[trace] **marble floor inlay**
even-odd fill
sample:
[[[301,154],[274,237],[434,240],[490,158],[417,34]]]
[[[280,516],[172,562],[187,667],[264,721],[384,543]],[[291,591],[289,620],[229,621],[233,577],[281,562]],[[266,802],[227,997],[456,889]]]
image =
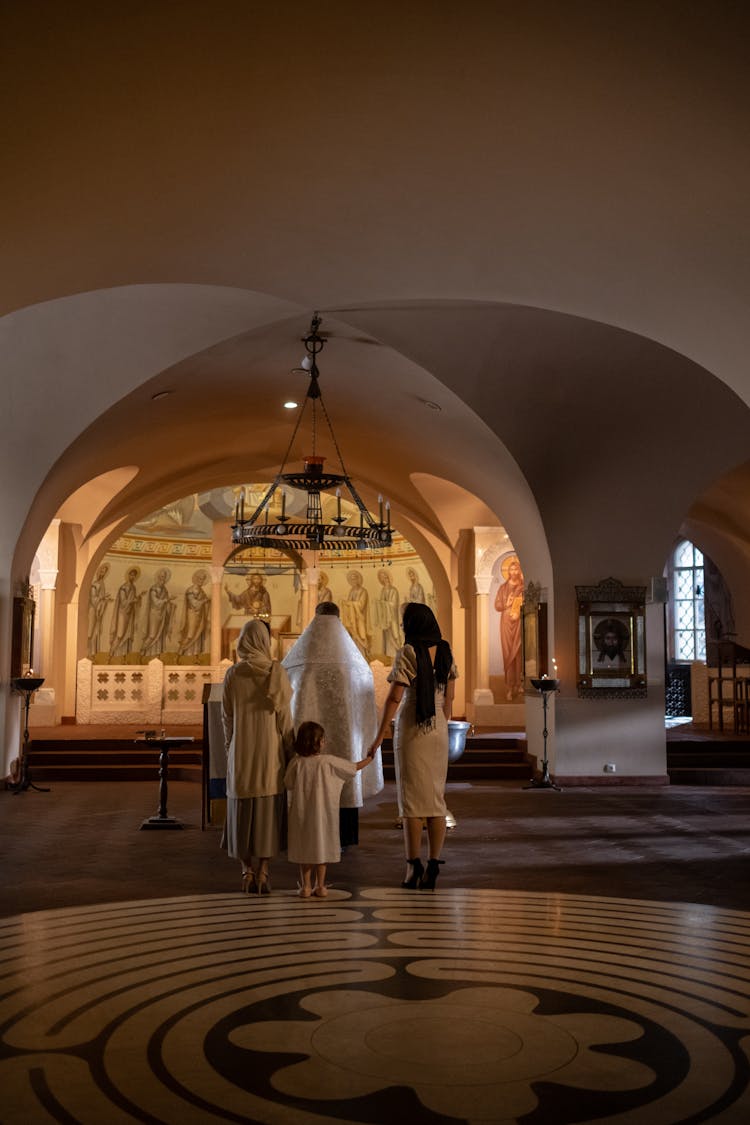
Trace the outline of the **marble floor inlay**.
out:
[[[216,1122],[492,1123],[615,1122],[649,1125],[750,1122],[750,913],[695,905],[509,891],[442,889],[436,894],[368,888],[354,896],[332,890],[328,899],[304,901],[285,891],[261,900],[227,894],[146,900],[18,915],[1,921],[2,991],[0,1002],[0,1120],[7,1125],[54,1122],[108,1125],[134,1121],[180,1125]]]

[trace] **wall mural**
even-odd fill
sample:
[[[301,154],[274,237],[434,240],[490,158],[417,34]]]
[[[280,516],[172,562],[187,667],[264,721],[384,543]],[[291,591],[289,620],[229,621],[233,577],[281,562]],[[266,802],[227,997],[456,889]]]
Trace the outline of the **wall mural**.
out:
[[[212,613],[219,613],[222,659],[234,659],[234,649],[242,624],[251,616],[269,621],[276,652],[283,653],[304,628],[304,586],[301,566],[280,551],[248,551],[231,557],[216,588],[211,579],[213,521],[232,516],[235,489],[222,489],[180,500],[145,518],[123,535],[99,564],[89,590],[86,625],[86,655],[97,664],[146,664],[155,657],[167,664],[210,664]],[[367,660],[390,664],[403,639],[400,616],[407,601],[420,601],[436,609],[434,589],[423,564],[410,544],[396,533],[392,550],[377,553],[327,552],[318,557],[317,601],[333,600],[339,605],[344,625]],[[267,486],[252,486],[262,496]]]
[[[493,568],[493,583],[490,590],[490,683],[496,700],[510,702],[523,696],[522,638],[522,609],[524,594],[524,578],[518,557],[513,551],[500,556]]]

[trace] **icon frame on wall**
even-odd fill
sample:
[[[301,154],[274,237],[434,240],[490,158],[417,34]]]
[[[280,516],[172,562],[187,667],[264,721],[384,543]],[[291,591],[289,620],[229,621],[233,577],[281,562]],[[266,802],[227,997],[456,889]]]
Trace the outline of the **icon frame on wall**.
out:
[[[647,693],[645,620],[646,586],[627,586],[611,576],[595,586],[575,586],[578,605],[577,630],[577,689],[579,698],[644,698]]]
[[[11,661],[11,668],[10,675],[11,679],[23,677],[30,674],[33,660],[33,636],[36,604],[33,597],[28,593],[24,593],[13,598]]]
[[[522,633],[524,680],[524,688],[527,693],[536,692],[531,681],[548,673],[547,606],[546,602],[540,601],[541,587],[530,581],[525,588],[522,610]]]

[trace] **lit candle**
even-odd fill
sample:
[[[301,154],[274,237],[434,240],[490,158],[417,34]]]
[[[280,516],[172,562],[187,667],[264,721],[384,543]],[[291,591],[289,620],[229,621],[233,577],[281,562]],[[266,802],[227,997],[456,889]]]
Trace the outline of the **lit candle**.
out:
[[[383,522],[383,499],[382,495],[378,495],[379,513],[379,522],[382,526]]]
[[[337,516],[340,521],[341,518],[341,492],[340,488],[336,488],[337,508]]]
[[[244,486],[240,489],[239,512],[239,521],[244,522],[245,491]]]
[[[390,511],[391,507],[389,501],[386,502],[386,506],[387,526],[390,531]]]

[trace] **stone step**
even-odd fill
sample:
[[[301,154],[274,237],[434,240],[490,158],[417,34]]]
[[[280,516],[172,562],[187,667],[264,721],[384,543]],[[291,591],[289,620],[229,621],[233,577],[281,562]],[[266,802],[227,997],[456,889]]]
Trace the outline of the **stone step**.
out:
[[[750,749],[746,751],[738,751],[731,749],[727,749],[723,752],[714,754],[683,750],[676,752],[668,752],[667,759],[669,769],[678,768],[745,768],[750,769]]]
[[[750,786],[750,767],[746,768],[702,767],[690,767],[667,768],[671,785],[684,785],[737,787]]]
[[[42,768],[47,766],[82,765],[89,766],[98,763],[106,766],[153,764],[158,766],[160,755],[158,751],[151,748],[123,748],[100,750],[96,748],[75,746],[71,748],[38,750],[35,746],[29,752],[29,765],[35,768]],[[169,751],[169,766],[181,764],[202,765],[202,749],[181,748]]]
[[[29,751],[29,768],[34,779],[40,782],[59,780],[87,781],[152,780],[158,778],[159,762],[159,749],[137,742],[131,737],[118,738],[110,736],[100,738],[32,738]],[[526,753],[526,737],[516,732],[494,732],[469,735],[462,758],[449,764],[448,781],[497,779],[508,780],[528,780],[532,772]],[[192,743],[169,750],[169,779],[202,781],[203,747],[201,738]],[[392,742],[389,738],[383,742],[382,755],[384,775],[387,780],[395,779]]]
[[[34,781],[83,781],[158,780],[160,765],[160,749],[126,738],[121,739],[109,738],[100,740],[71,738],[67,739],[32,739],[28,754],[28,766]],[[202,781],[203,759],[202,742],[196,742],[169,749],[169,780]]]
[[[736,736],[714,738],[710,737],[672,738],[667,741],[667,771],[672,785],[690,785],[745,786],[750,785],[750,739]]]
[[[467,739],[466,749],[457,761],[448,764],[448,781],[501,779],[506,780],[529,780],[533,771],[526,753],[525,740],[517,736],[505,736],[499,735],[492,738]],[[395,780],[392,741],[388,739],[383,741],[382,750],[383,773],[386,780]]]
[[[30,758],[29,764],[32,780],[36,783],[59,781],[81,782],[88,781],[152,781],[158,785],[159,779],[159,766],[144,764],[109,764],[100,762],[87,765],[62,763],[38,767],[33,765]],[[173,764],[170,760],[168,780],[201,783],[203,775],[202,765]]]

